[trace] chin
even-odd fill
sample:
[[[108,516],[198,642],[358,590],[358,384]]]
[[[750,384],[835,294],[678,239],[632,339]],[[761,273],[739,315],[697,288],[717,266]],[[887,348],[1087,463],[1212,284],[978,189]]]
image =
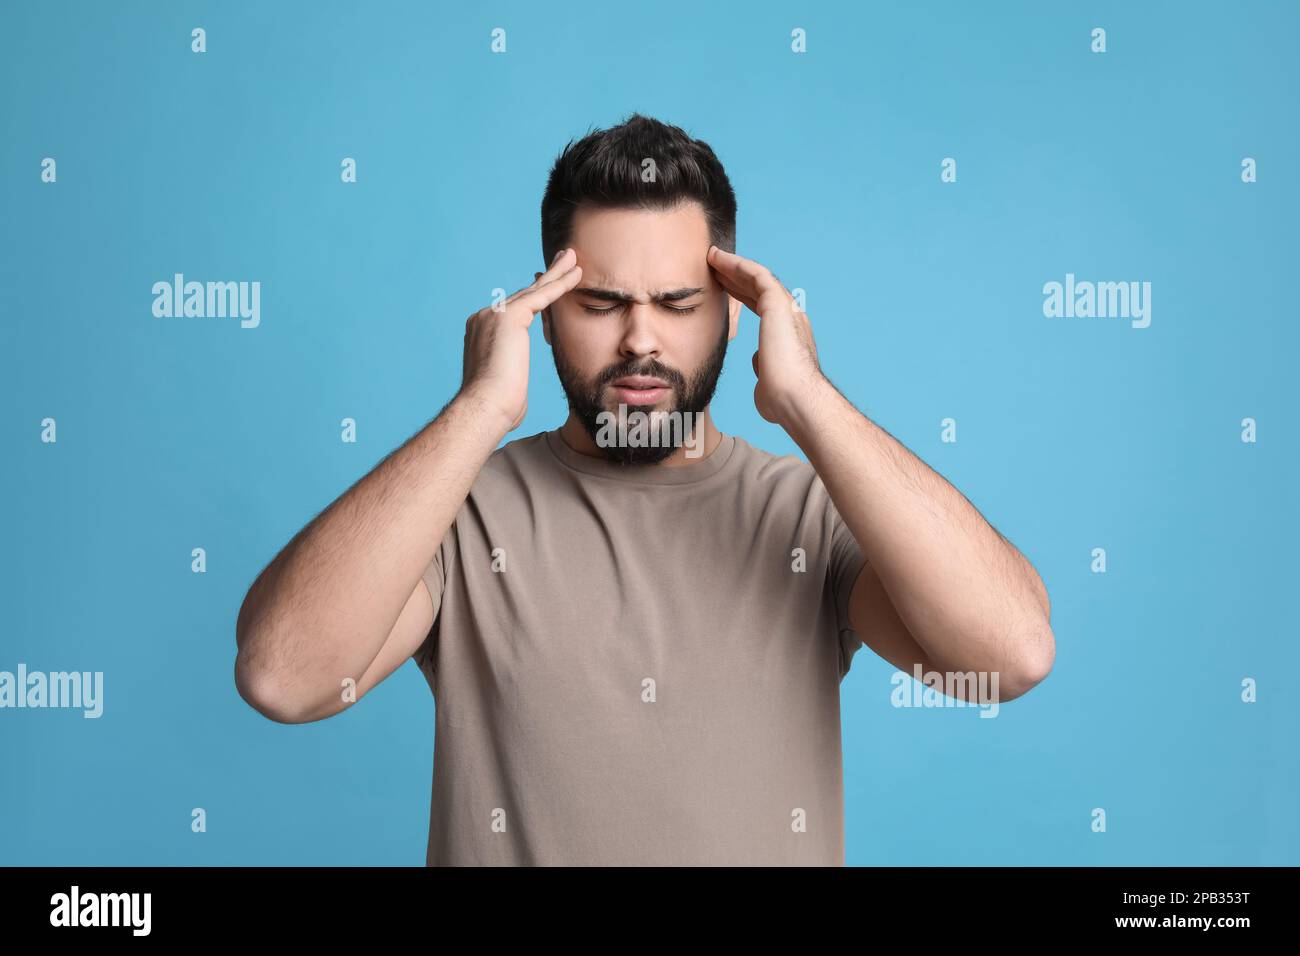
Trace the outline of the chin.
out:
[[[677,449],[671,446],[647,447],[622,447],[614,446],[601,449],[607,459],[616,463],[624,465],[635,465],[658,464],[670,457]]]
[[[675,399],[670,398],[661,403],[651,404],[600,406],[600,411],[584,424],[596,445],[607,460],[622,464],[656,464],[672,456],[683,445],[678,430],[664,424],[669,420],[656,417],[670,415],[677,411]],[[637,435],[640,440],[628,443],[628,433]],[[626,426],[630,432],[622,431]]]

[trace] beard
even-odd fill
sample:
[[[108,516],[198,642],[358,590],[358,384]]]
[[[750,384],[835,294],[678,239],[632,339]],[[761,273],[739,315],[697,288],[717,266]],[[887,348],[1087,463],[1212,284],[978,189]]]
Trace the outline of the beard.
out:
[[[712,400],[723,365],[728,343],[727,315],[724,308],[721,334],[708,358],[694,371],[689,380],[679,371],[654,360],[630,360],[607,367],[591,381],[586,381],[565,357],[557,335],[553,336],[552,351],[558,376],[567,398],[570,409],[608,460],[624,465],[656,464],[671,456],[690,435],[688,431]],[[621,442],[609,444],[602,441],[602,432],[606,429],[601,416],[618,415],[617,405],[611,410],[600,403],[606,385],[618,378],[635,375],[652,376],[667,382],[673,393],[676,404],[660,412],[678,412],[682,417],[683,429],[668,441],[650,445],[638,445]],[[626,412],[641,412],[651,416],[656,414],[653,405],[629,405]]]

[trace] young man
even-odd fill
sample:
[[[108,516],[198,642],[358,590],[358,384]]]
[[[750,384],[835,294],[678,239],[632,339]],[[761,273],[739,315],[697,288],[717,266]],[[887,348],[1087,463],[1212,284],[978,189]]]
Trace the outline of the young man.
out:
[[[440,414],[306,526],[257,578],[238,615],[236,681],[243,698],[272,720],[301,723],[331,716],[368,691],[413,655],[437,701],[428,865],[843,864],[844,856],[839,686],[862,642],[900,669],[994,673],[999,701],[1019,696],[1046,676],[1055,656],[1047,593],[1030,564],[953,488],[846,401],[821,373],[808,318],[770,271],[734,253],[736,201],[713,150],[676,128],[638,115],[568,145],[555,163],[542,204],[542,245],[549,269],[513,296],[468,317],[463,384]],[[809,459],[774,456],[716,428],[708,407],[743,304],[760,317],[754,398],[762,417],[783,426]],[[526,415],[531,323],[538,312],[571,410],[562,427],[496,446]]]

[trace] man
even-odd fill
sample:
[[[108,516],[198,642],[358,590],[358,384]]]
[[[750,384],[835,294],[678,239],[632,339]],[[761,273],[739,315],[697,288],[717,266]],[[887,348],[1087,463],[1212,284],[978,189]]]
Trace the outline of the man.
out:
[[[862,642],[902,670],[993,673],[1000,701],[1015,698],[1045,678],[1055,657],[1047,593],[1033,568],[961,495],[842,397],[821,372],[808,318],[769,270],[734,253],[736,200],[713,150],[676,128],[637,115],[568,145],[556,162],[541,206],[545,273],[512,296],[468,317],[462,387],[440,414],[305,527],[258,577],[238,615],[236,685],[249,704],[277,722],[309,722],[336,714],[414,656],[436,697],[436,731],[428,865],[680,864],[838,865],[844,863],[839,686]],[[784,427],[809,460],[774,456],[716,428],[708,407],[743,304],[760,317],[754,398],[762,417]],[[562,427],[497,446],[526,415],[531,323],[538,312],[571,410]]]

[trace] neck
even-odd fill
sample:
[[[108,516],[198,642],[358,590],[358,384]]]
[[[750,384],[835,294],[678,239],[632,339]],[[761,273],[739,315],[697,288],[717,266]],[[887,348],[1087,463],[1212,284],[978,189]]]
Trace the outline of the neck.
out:
[[[688,458],[686,447],[677,447],[671,455],[658,464],[662,467],[678,467],[698,462],[712,454],[722,440],[723,436],[714,425],[710,409],[706,407],[701,416],[698,431],[703,437],[703,453]],[[591,457],[605,459],[605,455],[578,418],[571,412],[560,429],[560,436],[570,448],[577,452]],[[701,441],[698,434],[693,441]]]

